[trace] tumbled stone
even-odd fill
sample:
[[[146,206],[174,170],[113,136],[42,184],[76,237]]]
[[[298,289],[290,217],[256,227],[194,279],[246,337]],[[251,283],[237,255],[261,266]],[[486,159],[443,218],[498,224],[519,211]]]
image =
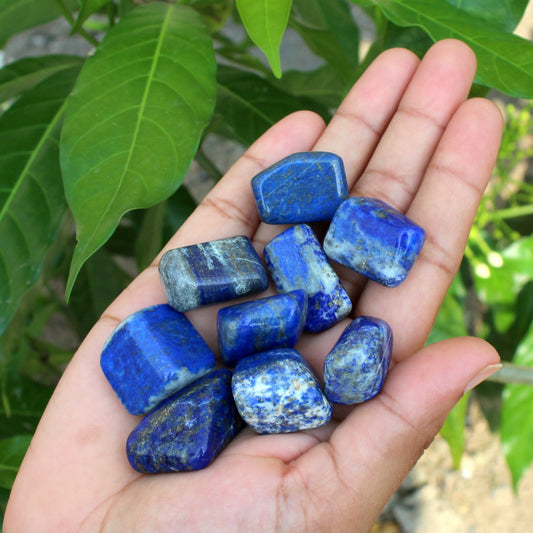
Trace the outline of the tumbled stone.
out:
[[[265,222],[271,224],[283,224],[322,221],[330,221],[339,205],[348,197],[348,190],[342,158],[332,153],[326,152],[305,152],[292,154],[258,174],[252,180],[252,187],[260,217]]]
[[[137,415],[146,413],[165,398],[206,374],[215,367],[215,356],[208,346],[185,315],[164,304],[145,308],[127,317],[113,332],[104,345],[100,361],[103,372],[122,403],[131,414]]]
[[[285,292],[297,289],[302,289],[308,294],[308,309],[305,329],[314,332],[325,330],[346,316],[351,311],[351,302],[337,275],[329,263],[325,254],[318,240],[309,225],[302,224],[291,227],[277,236],[267,244],[264,250],[264,258],[268,270],[278,291]]]
[[[146,473],[199,470],[208,466],[237,433],[243,424],[236,410],[231,391],[231,372],[226,369],[217,369],[176,394],[168,398],[147,415],[133,430],[127,440],[126,446],[128,459],[132,467],[139,472]]]
[[[209,304],[226,301],[265,290],[268,286],[268,276],[250,240],[245,236],[238,236],[192,245],[170,250],[164,253],[159,264],[159,272],[163,288],[170,305],[177,310],[183,312]]]
[[[217,329],[220,352],[223,363],[229,366],[235,366],[240,359],[251,354],[281,347],[294,347],[303,329],[307,314],[307,296],[303,290],[296,290],[290,292],[226,307],[219,310],[217,318]]]
[[[354,320],[345,330],[337,343],[326,358],[324,366],[324,379],[326,396],[332,402],[342,404],[355,404],[371,399],[381,390],[390,364],[392,349],[392,332],[390,327],[385,321],[373,317],[363,316]]]
[[[332,408],[323,393],[314,374],[302,356],[294,349],[285,348],[255,354],[240,360],[235,368],[232,380],[232,390],[237,408],[244,421],[258,433],[283,433],[319,427],[329,422],[332,414]]]
[[[352,269],[377,282],[390,287],[395,287],[404,281],[413,265],[424,243],[425,233],[423,229],[407,217],[384,202],[376,199],[358,197],[347,200],[341,204],[332,221],[324,241],[324,249],[328,257]]]

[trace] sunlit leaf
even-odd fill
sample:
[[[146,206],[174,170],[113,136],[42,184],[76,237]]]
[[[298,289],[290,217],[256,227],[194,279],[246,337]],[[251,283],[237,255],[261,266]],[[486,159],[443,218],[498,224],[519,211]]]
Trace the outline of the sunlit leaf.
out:
[[[61,141],[61,160],[66,196],[76,221],[78,242],[72,262],[66,291],[67,297],[83,264],[111,235],[123,214],[132,209],[149,207],[163,200],[178,188],[195,154],[203,129],[210,120],[215,100],[215,61],[211,38],[200,16],[191,7],[154,2],[132,10],[108,32],[95,54],[87,60],[68,104]]]
[[[265,54],[276,77],[281,77],[280,47],[281,41],[287,25],[291,9],[292,0],[237,0],[236,5],[243,24],[252,40]]]
[[[502,449],[505,456],[512,476],[513,484],[516,490],[518,482],[533,461],[533,387],[520,384],[509,384],[504,387],[500,434],[502,445]],[[513,363],[533,368],[533,327],[522,340],[513,359]]]

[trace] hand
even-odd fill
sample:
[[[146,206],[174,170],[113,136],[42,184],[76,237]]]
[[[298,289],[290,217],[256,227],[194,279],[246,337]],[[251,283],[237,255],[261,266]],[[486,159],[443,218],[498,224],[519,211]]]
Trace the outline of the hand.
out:
[[[98,367],[103,343],[120,321],[140,308],[165,301],[158,277],[157,259],[114,301],[88,335],[65,372],[42,419],[13,488],[4,523],[6,532],[124,532],[223,531],[261,532],[368,531],[387,501],[433,438],[468,384],[477,382],[490,371],[485,368],[499,361],[496,352],[482,340],[460,337],[424,347],[441,302],[459,266],[475,212],[495,162],[502,130],[502,116],[492,103],[483,99],[466,100],[476,67],[473,53],[462,42],[447,40],[434,45],[421,62],[409,51],[393,48],[377,58],[347,96],[327,128],[319,117],[305,110],[286,117],[256,141],[211,192],[169,243],[169,248],[241,234],[249,235],[259,251],[281,228],[260,223],[249,183],[256,173],[293,152],[313,150],[333,151],[343,158],[351,194],[376,197],[391,204],[424,227],[427,235],[425,246],[406,281],[394,290],[363,281],[353,272],[343,269],[338,272],[354,302],[354,316],[366,314],[387,320],[394,331],[394,363],[381,393],[372,400],[338,414],[336,421],[316,430],[280,435],[257,435],[246,428],[208,468],[197,472],[144,476],[130,469],[125,453],[125,439],[138,420],[124,410]],[[297,347],[320,375],[324,358],[349,320],[319,335],[304,335]],[[215,347],[215,306],[188,313],[193,323],[211,346]]]

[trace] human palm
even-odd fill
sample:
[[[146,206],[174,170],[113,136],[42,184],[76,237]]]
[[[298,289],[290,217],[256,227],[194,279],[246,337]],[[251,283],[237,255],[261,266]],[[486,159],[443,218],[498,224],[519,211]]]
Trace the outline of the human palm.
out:
[[[327,128],[318,116],[304,111],[288,116],[270,129],[239,159],[167,245],[166,249],[236,235],[249,235],[260,254],[265,244],[284,228],[260,223],[249,182],[255,174],[291,153],[312,150],[332,151],[343,158],[351,194],[380,198],[406,214],[426,230],[426,244],[405,283],[393,289],[368,282],[345,268],[336,269],[354,304],[353,316],[370,315],[387,320],[394,332],[393,364],[381,393],[366,403],[337,410],[333,421],[325,427],[290,434],[258,435],[246,427],[207,469],[193,472],[142,476],[130,468],[125,453],[125,440],[140,418],[129,415],[118,401],[99,368],[99,355],[104,342],[119,322],[138,309],[165,301],[157,273],[157,258],[108,308],[80,347],[61,380],[42,419],[13,488],[4,523],[5,532],[171,532],[175,531],[312,532],[368,532],[382,508],[437,432],[448,413],[466,388],[489,374],[499,357],[484,341],[470,338],[452,339],[424,347],[439,307],[459,265],[471,224],[494,163],[501,135],[502,117],[494,105],[483,99],[466,100],[475,70],[475,57],[462,42],[447,40],[434,45],[422,61],[403,49],[390,50],[379,56],[351,90]],[[297,347],[320,376],[324,359],[349,321],[345,320],[322,334],[304,334]],[[210,346],[216,348],[216,305],[187,313]]]

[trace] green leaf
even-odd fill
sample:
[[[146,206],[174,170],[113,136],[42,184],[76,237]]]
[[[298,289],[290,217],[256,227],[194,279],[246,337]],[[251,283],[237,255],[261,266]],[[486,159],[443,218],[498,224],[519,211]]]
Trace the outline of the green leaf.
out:
[[[354,80],[354,73],[359,61],[359,30],[352,17],[350,9],[345,0],[293,0],[293,15],[290,20],[290,24],[297,30],[308,46],[316,55],[325,59],[328,65],[334,69],[340,79],[346,84],[351,84]]]
[[[509,384],[504,387],[500,437],[502,444],[502,449],[511,472],[512,479],[515,490],[521,477],[533,461],[533,387],[519,384]],[[515,364],[533,368],[533,326],[529,331],[518,347],[513,360]]]
[[[449,446],[452,457],[454,469],[459,469],[465,445],[465,423],[469,397],[470,393],[466,393],[459,401],[446,418],[445,422],[440,431],[441,436],[446,440]]]
[[[12,36],[22,31],[53,20],[61,16],[62,13],[58,5],[57,0],[0,0],[0,47]],[[70,8],[76,8],[77,4],[76,0],[69,0],[64,3]]]
[[[200,16],[191,7],[154,2],[131,11],[109,31],[95,54],[86,61],[68,104],[61,139],[61,162],[66,196],[76,221],[78,242],[71,265],[66,291],[67,299],[82,265],[111,235],[123,214],[132,209],[149,207],[163,200],[178,188],[195,154],[203,130],[211,118],[215,97],[215,61],[211,38]]]
[[[474,50],[478,59],[477,83],[497,89],[512,96],[527,98],[533,97],[533,43],[514,35],[502,32],[499,27],[453,6],[445,0],[373,0],[375,5],[379,6],[385,15],[394,23],[401,26],[417,26],[423,29],[436,41],[446,38],[456,38],[462,40]]]
[[[163,202],[147,210],[144,215],[137,237],[135,244],[135,255],[139,272],[148,267],[153,261],[163,244],[163,232],[166,208],[166,203]]]
[[[327,121],[329,117],[328,111],[316,102],[297,98],[275,87],[266,80],[254,74],[229,67],[220,66],[218,74],[218,95],[214,122],[211,129],[221,135],[239,142],[245,146],[249,145],[270,127],[289,113],[302,109],[309,109],[321,114]]]
[[[101,248],[87,261],[85,267],[80,274],[78,281],[72,292],[69,306],[75,317],[80,337],[84,337],[110,304],[127,285],[131,280],[116,264],[106,249]]]
[[[192,213],[197,206],[197,203],[187,188],[188,187],[183,186],[173,195],[168,199],[166,207],[167,207],[165,218],[165,231],[164,236],[165,240],[169,240],[171,236],[175,233]]]
[[[3,332],[24,294],[37,278],[45,255],[53,242],[66,207],[60,176],[58,143],[66,96],[70,93],[78,72],[78,68],[71,68],[56,73],[29,91],[0,117],[0,241],[2,245],[0,249],[0,334]]]
[[[252,40],[265,54],[276,77],[281,77],[280,48],[281,41],[287,25],[291,9],[292,0],[237,0],[236,5],[243,24]]]
[[[10,489],[14,481],[20,465],[29,446],[32,438],[32,435],[18,435],[7,439],[0,440],[0,487]]]
[[[502,31],[511,32],[516,28],[522,17],[528,4],[529,0],[445,0],[450,4],[478,18],[491,23],[500,28]]]
[[[21,59],[5,65],[0,71],[0,103],[9,100],[19,95],[23,92],[33,87],[56,72],[78,65],[79,67],[83,61],[81,57],[65,55],[48,55],[46,56],[30,57]]]
[[[53,392],[53,387],[46,386],[21,376],[13,374],[5,378],[2,389],[2,400],[0,403],[0,438],[6,438],[14,436],[18,434],[33,434],[48,402]]]
[[[73,34],[79,31],[82,27],[85,21],[93,14],[99,11],[102,7],[111,2],[111,0],[81,0],[81,7],[78,13],[75,23],[71,29],[71,33]]]

